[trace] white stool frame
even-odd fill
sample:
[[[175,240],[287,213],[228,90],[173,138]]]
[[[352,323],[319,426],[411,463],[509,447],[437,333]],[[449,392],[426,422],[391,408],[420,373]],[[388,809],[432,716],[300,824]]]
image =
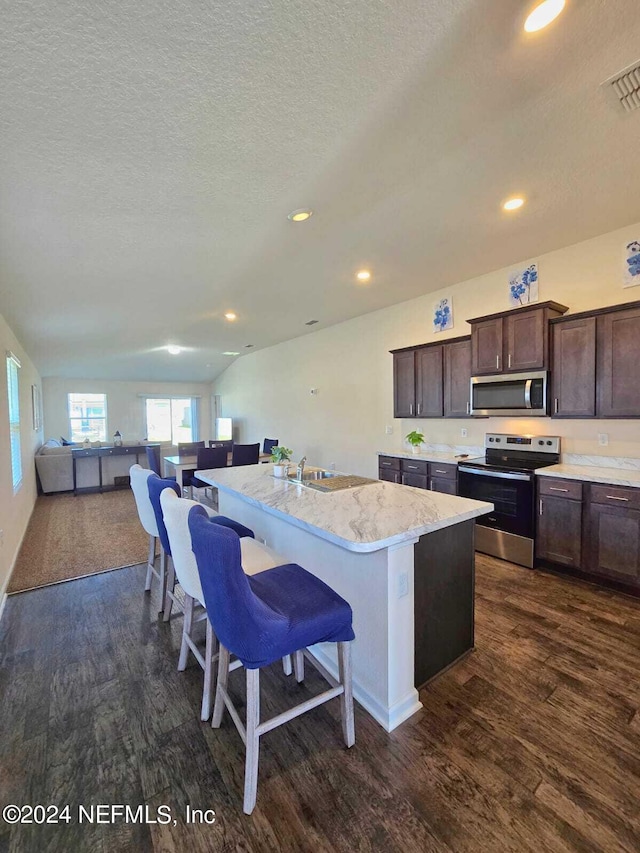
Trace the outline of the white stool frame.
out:
[[[246,701],[246,726],[241,720],[227,690],[229,672],[236,667],[239,661],[230,662],[230,651],[220,643],[218,674],[212,723],[212,728],[220,728],[226,706],[246,747],[243,812],[251,815],[256,803],[257,795],[259,753],[259,740],[262,735],[298,716],[340,695],[342,731],[347,749],[355,744],[355,735],[351,666],[351,642],[338,642],[339,682],[305,649],[294,652],[295,679],[300,682],[304,677],[303,654],[331,685],[330,689],[289,709],[264,722],[260,723],[260,706],[259,669],[246,669],[247,696]]]

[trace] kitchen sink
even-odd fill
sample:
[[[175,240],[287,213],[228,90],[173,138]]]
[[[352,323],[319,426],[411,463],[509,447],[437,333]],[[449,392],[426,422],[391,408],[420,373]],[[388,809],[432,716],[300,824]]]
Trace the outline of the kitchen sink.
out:
[[[299,480],[296,474],[289,474],[288,477],[289,481],[307,483],[305,482],[330,479],[339,476],[343,476],[339,472],[323,470],[317,470],[313,471],[303,471],[302,480]]]

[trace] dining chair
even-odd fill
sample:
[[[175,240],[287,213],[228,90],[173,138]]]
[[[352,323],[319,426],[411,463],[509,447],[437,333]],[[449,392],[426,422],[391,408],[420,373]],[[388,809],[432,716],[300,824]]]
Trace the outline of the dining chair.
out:
[[[211,448],[203,448],[198,449],[196,470],[203,470],[221,468],[227,467],[228,452],[226,448],[221,448],[217,447]],[[207,489],[214,489],[211,485],[194,476],[189,479],[188,484],[191,489],[204,489],[206,494]]]
[[[198,505],[195,501],[179,498],[173,489],[167,488],[160,492],[160,501],[165,525],[170,544],[176,577],[185,594],[184,618],[178,670],[183,671],[187,665],[190,650],[205,673],[201,709],[201,720],[208,720],[211,713],[214,677],[214,664],[217,659],[217,639],[207,616],[202,589],[189,531],[188,518],[191,508]],[[241,561],[243,571],[247,574],[254,574],[287,562],[279,554],[253,538],[252,531],[238,524],[234,528],[240,537]],[[193,639],[193,631],[196,625],[206,619],[205,648],[203,655]],[[206,514],[216,523],[228,525],[231,520],[217,514],[209,508],[205,507]],[[291,672],[289,660],[285,665],[287,674]],[[246,530],[248,535],[242,535],[242,529]]]
[[[165,595],[166,563],[166,552],[160,543],[160,565],[158,570],[155,566],[155,556],[156,542],[160,537],[155,513],[149,496],[148,485],[148,479],[152,476],[157,476],[153,471],[144,468],[135,463],[130,469],[130,481],[140,521],[145,531],[149,536],[149,546],[145,587],[145,591],[150,591],[153,577],[157,577],[161,587],[161,601],[163,606]]]
[[[194,442],[183,442],[177,444],[178,454],[180,457],[191,456],[196,456],[199,449],[204,448],[205,444],[204,440],[200,441]],[[194,476],[196,468],[191,469],[185,469],[182,473],[182,483],[188,487],[190,479]]]
[[[232,450],[232,466],[236,466],[257,464],[259,459],[259,443],[251,444],[240,444],[234,443]]]
[[[351,672],[352,610],[349,604],[324,582],[296,564],[281,565],[252,576],[246,576],[242,570],[240,539],[234,531],[212,523],[202,506],[190,508],[188,523],[208,616],[219,641],[218,674],[212,723],[213,728],[220,728],[226,706],[246,747],[243,811],[250,815],[255,806],[257,794],[259,743],[261,735],[313,708],[339,696],[340,700],[343,737],[348,748],[355,743]],[[260,723],[259,670],[285,656],[294,654],[296,681],[304,679],[303,654],[331,684],[330,689]],[[242,723],[227,688],[232,653],[246,670],[246,724]],[[339,680],[335,680],[306,650],[317,642],[336,642],[338,647]]]
[[[150,470],[154,472],[157,476],[162,477],[161,458],[161,446],[158,444],[154,445],[147,445],[145,448],[148,465]],[[169,477],[166,479],[177,479],[174,477]]]
[[[263,444],[263,451],[262,449],[263,454],[271,454],[272,448],[279,445],[278,439],[271,439],[265,438]]]

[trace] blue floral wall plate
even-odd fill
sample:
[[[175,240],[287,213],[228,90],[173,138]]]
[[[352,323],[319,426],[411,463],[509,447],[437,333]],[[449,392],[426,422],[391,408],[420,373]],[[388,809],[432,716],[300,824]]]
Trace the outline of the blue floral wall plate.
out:
[[[632,241],[626,245],[624,261],[625,262],[623,287],[630,287],[640,285],[640,241]]]
[[[527,267],[519,270],[513,271],[509,276],[509,303],[511,307],[516,307],[538,301],[538,275],[537,264],[534,263]]]
[[[436,302],[434,306],[433,324],[434,332],[441,332],[453,328],[453,318],[452,301],[451,297],[446,297]]]

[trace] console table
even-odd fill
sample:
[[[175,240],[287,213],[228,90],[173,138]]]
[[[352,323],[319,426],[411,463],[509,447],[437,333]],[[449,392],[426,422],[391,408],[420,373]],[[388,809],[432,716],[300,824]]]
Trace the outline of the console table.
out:
[[[99,482],[99,491],[103,492],[105,488],[103,485],[103,479],[102,460],[106,457],[129,455],[128,456],[135,457],[135,462],[139,464],[139,459],[140,455],[146,455],[146,447],[155,445],[152,444],[147,444],[143,445],[103,446],[102,447],[76,448],[71,449],[73,469],[73,486],[74,494],[78,494],[76,472],[77,459],[87,457],[98,458]]]

